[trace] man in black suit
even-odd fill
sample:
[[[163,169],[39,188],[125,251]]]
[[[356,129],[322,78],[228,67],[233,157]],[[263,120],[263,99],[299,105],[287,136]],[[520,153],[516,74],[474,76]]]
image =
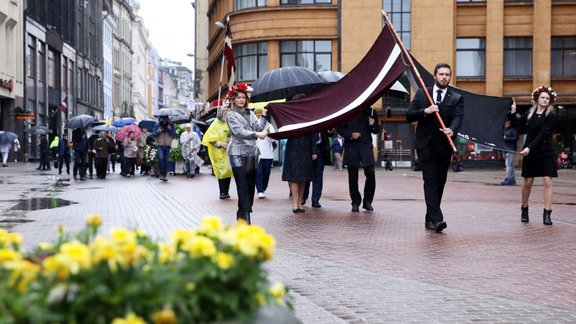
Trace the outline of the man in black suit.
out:
[[[418,90],[406,114],[408,122],[418,122],[416,130],[415,142],[420,166],[423,175],[425,200],[427,207],[425,225],[426,229],[440,232],[447,227],[443,219],[443,215],[440,206],[448,171],[450,165],[453,152],[446,135],[454,138],[458,131],[462,122],[463,114],[463,97],[448,88],[451,77],[451,67],[447,64],[441,63],[436,65],[434,72],[435,86],[426,89],[432,96],[436,103],[431,105],[422,89]],[[442,129],[439,122],[435,116],[435,112],[439,113],[446,127]]]
[[[347,166],[348,174],[349,190],[352,201],[352,212],[359,212],[359,206],[362,201],[362,197],[358,189],[358,169],[363,168],[366,179],[364,189],[363,208],[369,211],[373,210],[372,203],[375,191],[376,184],[374,166],[375,163],[373,149],[372,138],[371,134],[376,134],[380,131],[376,112],[368,106],[362,113],[362,114],[351,120],[346,124],[337,128],[337,132],[344,138],[344,159],[343,163]]]

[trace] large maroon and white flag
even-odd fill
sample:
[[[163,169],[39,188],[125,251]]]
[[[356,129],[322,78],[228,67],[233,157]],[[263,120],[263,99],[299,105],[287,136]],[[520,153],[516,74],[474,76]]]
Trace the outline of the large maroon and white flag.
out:
[[[389,29],[385,27],[380,34],[371,48],[359,64],[340,80],[327,88],[311,95],[293,101],[282,103],[272,103],[267,106],[269,113],[274,119],[279,131],[269,136],[276,139],[306,136],[321,131],[336,127],[359,115],[365,108],[369,107],[382,97],[385,91],[389,89],[405,70],[406,66],[403,61],[401,51]]]
[[[224,46],[224,55],[226,58],[227,63],[228,85],[229,90],[235,82],[236,67],[234,53],[232,47],[232,35],[230,27],[230,18],[228,17],[226,24],[226,32]]]

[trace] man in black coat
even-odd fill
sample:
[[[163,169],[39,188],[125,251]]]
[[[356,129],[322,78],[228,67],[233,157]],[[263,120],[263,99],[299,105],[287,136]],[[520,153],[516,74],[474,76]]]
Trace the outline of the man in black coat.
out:
[[[373,149],[372,138],[371,134],[377,134],[379,131],[379,125],[376,112],[368,106],[361,114],[344,125],[337,128],[337,132],[344,138],[344,159],[343,163],[347,166],[348,174],[349,190],[352,201],[352,212],[358,212],[360,204],[363,201],[363,208],[369,211],[373,210],[372,203],[375,191],[376,184],[374,166],[375,163]],[[366,179],[364,189],[364,196],[363,200],[358,188],[358,168],[363,168]]]
[[[419,161],[419,165],[423,175],[425,200],[427,208],[424,228],[440,232],[447,227],[440,206],[442,197],[453,152],[446,135],[454,138],[458,131],[462,122],[464,112],[462,96],[452,91],[448,87],[451,77],[451,67],[447,64],[441,63],[436,65],[434,72],[435,86],[426,89],[432,96],[436,103],[431,105],[422,89],[418,90],[406,114],[408,122],[418,122],[416,130],[415,143]],[[435,112],[439,113],[446,127],[442,129],[439,122],[435,116]]]

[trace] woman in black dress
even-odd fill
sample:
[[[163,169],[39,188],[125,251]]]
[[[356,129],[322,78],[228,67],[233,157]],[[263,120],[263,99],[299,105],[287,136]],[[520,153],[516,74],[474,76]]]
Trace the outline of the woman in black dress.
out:
[[[294,213],[302,212],[306,211],[302,207],[302,199],[304,192],[306,181],[312,181],[313,175],[313,161],[316,157],[313,153],[313,144],[315,144],[313,137],[309,136],[304,137],[287,139],[282,174],[282,181],[288,181],[292,199],[292,208]]]
[[[511,115],[517,119],[517,125],[525,125],[527,130],[526,139],[522,149],[519,154],[523,156],[522,176],[525,180],[522,189],[521,222],[529,222],[528,203],[533,183],[535,177],[543,177],[544,197],[543,224],[548,225],[552,225],[551,216],[552,194],[553,196],[552,182],[552,178],[557,176],[557,170],[555,162],[555,154],[552,139],[552,133],[557,120],[556,114],[552,111],[553,107],[552,103],[556,100],[556,92],[550,87],[541,86],[533,91],[532,96],[533,106],[527,113],[522,116],[516,116],[516,105],[514,101],[511,108]]]

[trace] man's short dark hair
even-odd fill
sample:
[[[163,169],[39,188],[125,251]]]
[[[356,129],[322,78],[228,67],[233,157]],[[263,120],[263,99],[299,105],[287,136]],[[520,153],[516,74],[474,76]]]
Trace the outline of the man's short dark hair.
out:
[[[439,63],[435,66],[434,71],[434,75],[436,75],[438,70],[441,68],[448,68],[451,72],[451,66],[449,64],[445,63]]]

